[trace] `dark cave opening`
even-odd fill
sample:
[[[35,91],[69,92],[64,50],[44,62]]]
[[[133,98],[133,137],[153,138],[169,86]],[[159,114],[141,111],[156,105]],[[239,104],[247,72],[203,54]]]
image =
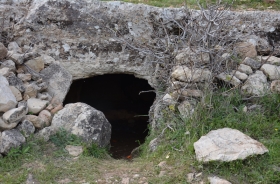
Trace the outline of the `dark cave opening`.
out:
[[[107,74],[105,75],[95,76],[91,78],[78,80],[73,82],[63,104],[82,102],[87,104],[103,112],[112,126],[111,145],[110,152],[113,158],[119,159],[128,157],[132,150],[137,147],[145,141],[145,138],[148,134],[148,119],[149,121],[148,112],[156,96],[153,91],[154,89],[148,84],[147,80],[137,78],[132,75],[122,74]]]

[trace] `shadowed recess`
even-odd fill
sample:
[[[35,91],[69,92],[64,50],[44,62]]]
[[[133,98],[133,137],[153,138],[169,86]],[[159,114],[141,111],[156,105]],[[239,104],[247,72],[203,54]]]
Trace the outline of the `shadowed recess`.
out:
[[[111,147],[110,151],[113,157],[118,159],[125,158],[130,155],[131,151],[143,143],[148,133],[148,119],[149,121],[148,112],[155,98],[154,89],[150,86],[146,80],[137,78],[132,75],[122,74],[108,74],[93,77],[91,78],[78,80],[73,82],[65,100],[64,104],[70,103],[83,102],[103,112],[112,126]]]

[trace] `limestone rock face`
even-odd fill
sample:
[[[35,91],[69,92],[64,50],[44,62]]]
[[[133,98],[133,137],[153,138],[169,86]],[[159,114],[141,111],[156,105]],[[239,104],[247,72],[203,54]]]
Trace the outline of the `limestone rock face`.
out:
[[[3,154],[7,154],[11,148],[17,147],[21,145],[25,142],[25,138],[18,130],[14,129],[10,130],[6,130],[2,132],[2,135],[0,139],[0,153]]]
[[[212,161],[231,161],[239,159],[244,159],[250,155],[263,154],[269,150],[262,144],[239,131],[234,129],[226,128],[222,129],[214,130],[203,136],[196,142],[194,143],[194,147],[196,155],[197,160],[205,162]]]
[[[16,99],[14,95],[9,87],[9,84],[5,77],[4,78],[1,74],[0,76],[0,112],[5,112],[15,107],[17,103]]]
[[[35,98],[31,98],[27,100],[28,111],[34,114],[37,114],[44,109],[47,105],[48,101],[42,100]]]
[[[265,94],[268,90],[268,85],[266,76],[264,75],[262,71],[256,71],[256,73],[252,75],[250,75],[245,83],[241,88],[242,95],[243,94],[247,96],[251,95],[256,96]]]
[[[76,103],[72,104],[68,104],[54,116],[51,126],[47,128],[53,129],[57,131],[60,127],[70,132],[83,138],[86,142],[91,143],[95,143],[102,147],[106,146],[110,143],[111,133],[111,125],[105,117],[103,113],[86,104],[82,103]]]
[[[50,66],[41,71],[41,75],[42,75],[44,81],[46,81],[49,85],[47,92],[52,96],[54,96],[61,101],[62,103],[71,85],[72,81],[72,76],[69,72],[59,65],[55,64],[51,64]]]
[[[188,82],[200,82],[207,81],[211,80],[211,72],[207,69],[191,69],[185,66],[177,66],[172,73],[171,76],[176,79],[181,81]]]

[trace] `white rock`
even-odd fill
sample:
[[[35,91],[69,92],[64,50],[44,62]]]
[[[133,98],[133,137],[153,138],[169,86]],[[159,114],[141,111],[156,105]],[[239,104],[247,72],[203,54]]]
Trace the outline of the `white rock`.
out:
[[[165,96],[164,94],[163,100],[162,98],[163,102],[164,102],[168,104],[174,104],[175,102],[171,96],[172,95],[167,94]]]
[[[31,79],[31,74],[27,73],[25,74],[21,73],[16,76],[24,82],[30,81]]]
[[[247,79],[248,77],[248,75],[239,71],[234,71],[236,72],[233,72],[235,77],[243,81]]]
[[[5,76],[5,77],[9,75],[10,71],[10,69],[6,67],[2,68],[0,70],[0,75]]]
[[[262,65],[262,66],[260,70],[264,72],[269,78],[271,80],[279,80],[280,78],[280,67],[278,67],[274,65],[269,64],[266,64]]]
[[[274,80],[273,82],[272,80],[271,87],[270,88],[272,92],[279,93],[280,93],[280,80]]]
[[[6,67],[10,69],[10,71],[14,72],[15,71],[16,71],[15,63],[11,60],[6,60],[4,61],[3,61],[0,67],[1,68],[5,68]]]
[[[24,83],[25,91],[23,96],[24,100],[27,100],[31,98],[35,98],[36,97],[38,92],[36,88],[36,85],[27,83],[25,85]]]
[[[27,100],[27,104],[29,112],[34,113],[32,114],[37,114],[41,111],[47,106],[48,102],[48,101],[38,99],[34,98],[31,98]]]
[[[73,104],[67,104],[64,108],[54,115],[52,122],[50,127],[45,127],[48,128],[51,132],[50,128],[54,132],[59,130],[61,127],[70,133],[74,134],[82,138],[85,142],[90,143],[95,143],[102,147],[106,146],[110,143],[111,133],[111,126],[103,113],[86,104],[82,103],[75,103]]]
[[[21,93],[17,88],[13,86],[9,86],[9,87],[14,95],[17,101],[21,101],[23,99]]]
[[[22,49],[20,48],[16,42],[10,42],[8,45],[8,49],[9,51],[13,51],[17,53],[22,53]]]
[[[218,75],[217,74],[217,78],[220,80],[223,80],[224,82],[229,83],[234,86],[238,86],[242,83],[239,79],[234,76],[230,75],[232,74],[227,74],[223,72],[224,73],[222,73]]]
[[[279,66],[280,64],[280,58],[273,56],[268,57],[270,56],[258,56],[258,59],[263,61],[263,62],[267,60],[267,63],[274,65],[275,65]]]
[[[82,146],[78,146],[68,145],[64,148],[68,151],[69,154],[76,157],[80,155],[80,153],[81,155],[83,151],[83,147]]]
[[[264,75],[262,71],[256,71],[256,73],[252,75],[250,75],[245,83],[241,88],[241,91],[243,95],[247,95],[248,96],[252,95],[253,96],[257,96],[265,94],[267,91],[268,93],[268,85],[266,76]]]
[[[39,57],[35,59],[39,59],[43,61],[45,65],[55,64],[59,64],[59,62],[58,61],[54,61],[56,60],[50,56],[46,55],[42,55]]]
[[[16,99],[14,95],[9,87],[9,84],[6,78],[1,75],[0,76],[0,112],[5,112],[15,107],[16,107],[17,103]]]
[[[9,124],[5,122],[2,118],[1,116],[0,119],[0,131],[2,131],[12,129],[17,126],[18,123],[11,123]]]
[[[208,179],[210,183],[211,184],[230,184],[232,183],[224,179],[222,179],[216,176],[212,176],[214,177],[208,177]]]
[[[28,109],[24,106],[20,106],[20,107],[12,109],[8,111],[3,114],[3,119],[5,123],[10,124],[14,123],[18,123],[24,118],[28,111]]]
[[[212,80],[211,79],[212,74],[210,70],[206,69],[202,69],[194,68],[196,69],[191,69],[185,66],[177,66],[172,73],[171,76],[176,79],[181,81],[188,82],[200,82]]]
[[[244,159],[250,155],[263,154],[269,150],[262,144],[239,131],[234,129],[226,128],[211,131],[206,135],[201,137],[198,141],[194,143],[194,147],[196,155],[197,160],[205,162],[212,161],[231,161],[239,159]]]
[[[248,75],[253,73],[252,68],[249,66],[248,65],[240,64],[237,70],[243,73],[248,74]]]

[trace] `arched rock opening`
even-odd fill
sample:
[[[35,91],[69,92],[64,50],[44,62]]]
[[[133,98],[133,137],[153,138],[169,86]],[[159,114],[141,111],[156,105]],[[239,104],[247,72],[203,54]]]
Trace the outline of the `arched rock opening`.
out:
[[[111,147],[110,152],[114,158],[123,158],[129,155],[133,149],[143,143],[148,133],[148,119],[149,121],[148,112],[156,96],[154,92],[146,92],[154,90],[153,89],[146,80],[137,78],[132,75],[122,74],[108,74],[104,75],[96,76],[90,78],[78,80],[73,82],[64,102],[66,104],[68,103],[83,102],[103,112],[111,124],[112,128]]]

